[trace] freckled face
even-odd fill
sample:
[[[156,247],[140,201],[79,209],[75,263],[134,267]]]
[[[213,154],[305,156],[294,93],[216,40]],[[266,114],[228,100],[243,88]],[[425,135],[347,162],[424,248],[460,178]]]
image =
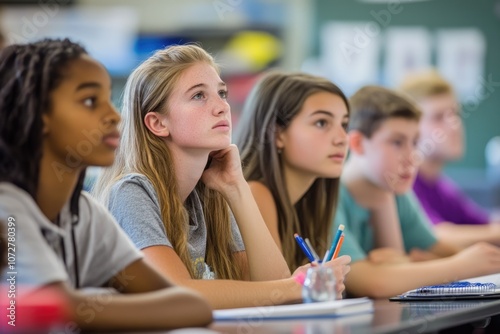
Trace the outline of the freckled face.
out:
[[[211,151],[223,149],[231,144],[231,125],[230,108],[227,102],[227,89],[216,70],[208,63],[201,62],[193,65],[184,71],[180,77],[169,99],[167,116],[169,132],[167,144],[179,147],[183,149],[207,150]]]

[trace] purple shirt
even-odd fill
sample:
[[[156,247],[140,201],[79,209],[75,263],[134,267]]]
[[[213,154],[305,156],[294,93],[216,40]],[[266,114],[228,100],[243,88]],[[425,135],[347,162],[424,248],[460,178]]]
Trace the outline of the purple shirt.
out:
[[[424,180],[421,175],[417,175],[413,188],[416,195],[433,224],[438,224],[442,222],[449,222],[457,224],[489,224],[489,215],[469,198],[448,178],[441,176],[434,181]]]

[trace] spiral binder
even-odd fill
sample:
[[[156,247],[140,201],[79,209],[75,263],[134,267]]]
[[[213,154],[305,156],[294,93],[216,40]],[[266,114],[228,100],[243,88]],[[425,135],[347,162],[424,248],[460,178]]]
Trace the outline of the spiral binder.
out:
[[[494,293],[497,287],[495,283],[473,283],[465,281],[461,281],[459,282],[454,282],[446,284],[429,286],[425,286],[409,292],[406,294],[409,296],[436,295],[444,295],[467,294],[477,294]]]
[[[458,281],[445,284],[426,286],[411,290],[399,295],[389,298],[390,301],[408,302],[413,301],[447,301],[489,299],[500,299],[500,273],[477,277],[462,281]]]
[[[472,303],[468,300],[464,301],[454,300],[448,300],[435,303],[423,303],[420,301],[408,301],[405,306],[403,310],[406,318],[425,317],[434,316],[438,313],[444,312],[464,310],[471,309],[478,306],[476,303]]]

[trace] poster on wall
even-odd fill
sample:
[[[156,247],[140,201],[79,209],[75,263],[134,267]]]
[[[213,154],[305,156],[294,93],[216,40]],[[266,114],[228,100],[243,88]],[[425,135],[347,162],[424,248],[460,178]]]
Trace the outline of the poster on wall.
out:
[[[381,46],[380,29],[371,22],[347,22],[343,23],[335,22],[324,24],[321,31],[320,57],[324,75],[342,88],[347,95],[350,95],[362,86],[368,84],[373,84],[378,83],[380,44]]]
[[[386,31],[385,40],[385,67],[383,84],[389,87],[397,87],[405,76],[410,73],[429,68],[431,65],[431,54],[432,40],[430,34],[427,29],[419,27],[413,28],[391,28]]]
[[[468,28],[466,29],[447,29],[439,30],[436,35],[437,65],[438,69],[443,76],[452,83],[461,101],[478,102],[482,99],[481,85],[483,81],[483,74],[485,66],[486,40],[481,31],[475,28]]]

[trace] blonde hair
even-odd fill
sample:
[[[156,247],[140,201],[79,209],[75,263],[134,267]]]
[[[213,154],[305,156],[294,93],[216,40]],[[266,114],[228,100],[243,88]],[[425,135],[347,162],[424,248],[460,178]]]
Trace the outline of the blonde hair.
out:
[[[407,75],[399,87],[399,89],[417,101],[438,95],[445,94],[454,94],[452,86],[435,70],[429,70]]]
[[[211,55],[196,45],[169,46],[158,51],[133,71],[126,83],[123,98],[121,131],[122,137],[114,165],[101,174],[92,192],[104,203],[107,203],[111,186],[128,173],[139,173],[145,175],[151,182],[158,197],[162,219],[169,239],[174,249],[188,269],[191,277],[195,277],[195,270],[191,261],[187,245],[189,226],[189,215],[179,195],[172,154],[162,139],[151,133],[144,123],[144,118],[147,113],[153,111],[168,114],[168,100],[182,73],[196,63],[204,62],[219,70]],[[232,237],[229,210],[228,206],[220,193],[206,188],[200,180],[195,189],[200,194],[207,229],[206,262],[214,271],[218,278],[231,279],[241,279],[241,269],[237,267],[231,248],[234,242]]]

